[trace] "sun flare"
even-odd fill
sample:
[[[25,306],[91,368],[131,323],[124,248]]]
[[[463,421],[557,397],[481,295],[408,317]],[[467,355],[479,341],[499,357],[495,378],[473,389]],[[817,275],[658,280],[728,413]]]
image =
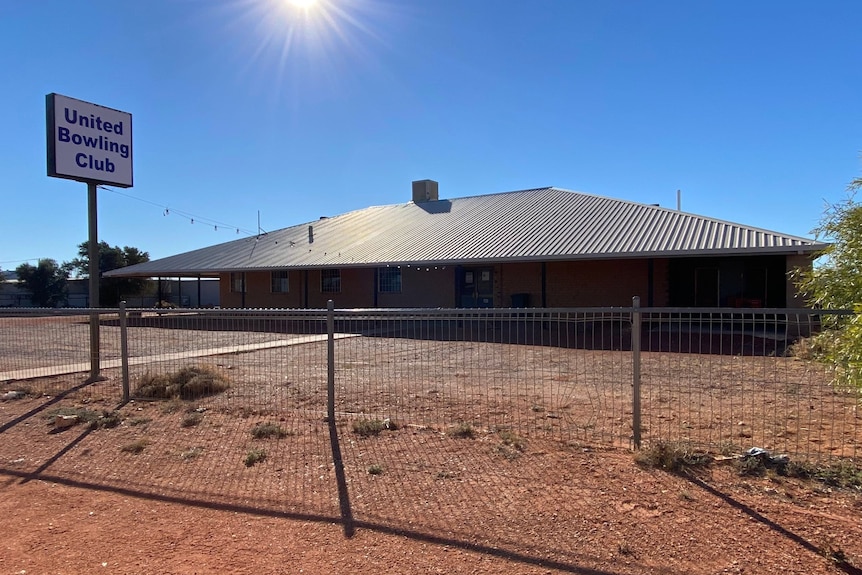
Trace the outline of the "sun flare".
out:
[[[298,101],[313,94],[325,93],[335,95],[342,93],[347,82],[379,66],[379,51],[386,48],[383,34],[398,11],[392,10],[389,0],[224,0],[230,7],[230,27],[241,40],[240,49],[232,54],[242,62],[242,75],[252,73],[257,76],[255,83],[271,102],[283,105],[286,98]]]

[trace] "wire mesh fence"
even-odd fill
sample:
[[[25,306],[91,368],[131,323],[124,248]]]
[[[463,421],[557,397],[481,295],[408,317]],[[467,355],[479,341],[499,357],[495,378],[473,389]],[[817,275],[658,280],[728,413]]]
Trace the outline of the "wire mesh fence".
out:
[[[706,310],[652,309],[643,312],[643,343],[640,361],[641,369],[643,430],[646,441],[680,441],[714,452],[734,455],[750,447],[756,446],[810,460],[834,457],[858,457],[862,451],[862,419],[860,411],[860,388],[837,385],[834,366],[808,359],[795,348],[821,329],[821,318],[830,312],[802,310]]]
[[[858,388],[837,387],[830,366],[790,354],[793,343],[820,330],[823,311],[789,310],[639,309],[641,334],[635,375],[632,347],[632,309],[573,310],[340,310],[335,313],[335,401],[339,415],[352,419],[373,419],[420,428],[484,432],[509,430],[519,436],[629,447],[633,440],[633,379],[639,378],[642,440],[687,441],[707,449],[728,451],[755,444],[810,457],[833,455],[856,457],[859,450]],[[230,389],[205,400],[222,411],[266,416],[325,415],[326,398],[326,310],[202,310],[159,312],[131,309],[126,317],[127,356],[133,397],[143,381],[191,367],[206,367],[230,380]],[[0,382],[48,395],[60,392],[89,368],[89,311],[17,309],[0,313]],[[121,363],[121,330],[118,310],[99,310],[101,366],[108,379],[95,385],[108,397],[118,392],[116,371]]]
[[[862,450],[862,418],[859,387],[837,387],[830,366],[794,355],[794,343],[820,330],[824,311],[606,308],[602,309],[424,310],[318,310],[129,310],[123,319],[117,310],[99,310],[101,380],[88,381],[90,310],[0,310],[0,409],[1,457],[29,474],[46,468],[86,479],[94,475],[116,488],[156,491],[164,495],[237,506],[254,504],[301,516],[338,516],[338,471],[346,473],[357,516],[372,519],[382,513],[381,501],[399,501],[405,526],[432,501],[435,513],[463,514],[464,505],[487,494],[488,483],[530,489],[522,459],[578,449],[670,441],[717,453],[733,454],[757,446],[805,459],[858,458]],[[56,430],[57,417],[72,414],[91,423],[71,451]],[[123,394],[123,347],[131,401],[118,408]],[[45,434],[33,440],[33,423],[43,423]],[[333,448],[339,448],[338,464],[333,466]],[[92,456],[107,451],[115,455],[106,459]]]

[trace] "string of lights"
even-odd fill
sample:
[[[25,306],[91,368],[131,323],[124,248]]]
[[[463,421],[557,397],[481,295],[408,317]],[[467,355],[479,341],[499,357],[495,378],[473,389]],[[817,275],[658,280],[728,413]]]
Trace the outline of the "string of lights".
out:
[[[187,220],[192,224],[201,224],[205,226],[211,227],[216,231],[222,231],[235,230],[236,234],[245,234],[251,236],[256,236],[261,233],[258,231],[252,231],[230,224],[167,206],[162,204],[134,196],[100,184],[98,188],[124,197],[157,207],[162,211],[163,216],[177,216]]]
[[[244,234],[248,236],[258,236],[267,234],[260,228],[256,231],[252,231],[244,228],[174,208],[142,198],[131,195],[105,185],[99,185],[98,188],[111,193],[130,199],[153,206],[159,209],[165,217],[170,216],[179,217],[189,221],[190,224],[197,224],[213,228],[215,232],[222,231],[235,231],[236,234]],[[37,262],[44,258],[20,258],[0,261],[0,269],[6,264],[19,264],[33,262]]]

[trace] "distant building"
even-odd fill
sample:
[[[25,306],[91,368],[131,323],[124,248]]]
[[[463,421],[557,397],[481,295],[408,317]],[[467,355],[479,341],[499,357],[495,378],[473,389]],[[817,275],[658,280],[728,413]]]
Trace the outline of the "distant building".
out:
[[[214,278],[199,280],[201,281],[177,278],[163,281],[153,281],[145,295],[130,296],[125,299],[128,307],[155,307],[159,301],[178,307],[219,307],[219,281]],[[20,284],[16,271],[2,270],[3,279],[0,283],[0,307],[33,307],[30,291]],[[87,279],[72,278],[67,281],[67,292],[65,301],[61,305],[67,307],[89,307],[89,283]]]
[[[602,197],[552,187],[452,199],[439,199],[437,181],[413,181],[412,201],[396,205],[375,206],[108,272],[105,276],[186,277],[219,278],[221,307],[321,308],[332,298],[337,307],[543,307],[628,306],[636,294],[646,306],[749,307],[801,307],[802,303],[787,273],[797,266],[810,266],[813,254],[826,246],[808,239],[655,206]]]
[[[30,299],[30,293],[25,289],[20,284],[17,272],[13,270],[2,270],[0,273],[0,307],[27,307],[32,305]]]

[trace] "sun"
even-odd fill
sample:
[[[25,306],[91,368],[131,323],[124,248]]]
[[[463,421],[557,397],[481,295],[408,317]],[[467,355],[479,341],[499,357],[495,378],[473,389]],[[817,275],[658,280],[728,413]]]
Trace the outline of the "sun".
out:
[[[227,7],[226,17],[231,32],[238,37],[240,50],[231,50],[231,56],[237,60],[243,75],[252,73],[256,76],[255,87],[274,104],[284,108],[287,99],[297,106],[301,100],[322,93],[333,98],[341,97],[346,82],[359,79],[362,74],[380,66],[379,51],[388,49],[383,33],[393,26],[391,19],[400,18],[398,10],[392,11],[392,0],[221,0]]]

